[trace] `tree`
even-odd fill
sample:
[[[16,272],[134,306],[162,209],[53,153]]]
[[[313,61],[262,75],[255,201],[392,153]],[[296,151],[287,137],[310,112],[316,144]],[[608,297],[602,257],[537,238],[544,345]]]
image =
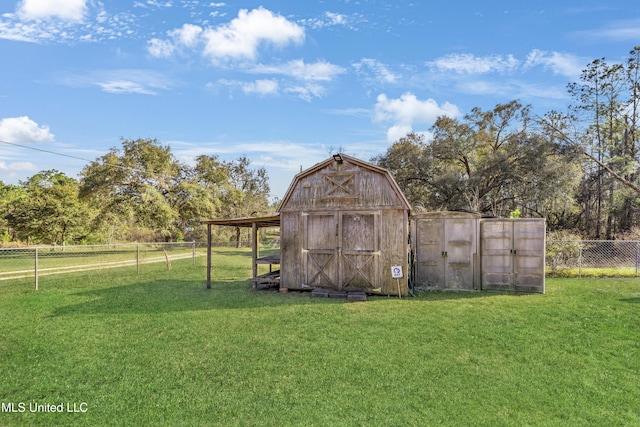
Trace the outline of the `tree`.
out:
[[[163,146],[154,139],[122,140],[122,150],[114,147],[106,154],[86,166],[81,173],[81,196],[99,211],[94,225],[107,235],[107,240],[117,239],[136,240],[169,240],[176,237],[178,231],[182,232],[179,227],[179,211],[171,204],[186,198],[180,195],[179,184],[184,176],[184,167],[174,158],[169,146]]]
[[[176,188],[174,195],[175,199],[172,203],[178,209],[180,226],[185,232],[185,237],[195,240],[200,239],[206,239],[205,228],[200,224],[200,220],[218,217],[222,206],[221,197],[229,179],[226,165],[215,155],[201,155],[196,158],[196,163],[194,167],[185,169],[184,175]]]
[[[10,209],[15,201],[23,198],[26,194],[25,190],[20,186],[4,184],[1,180],[0,183],[0,242],[5,243],[16,239],[15,230],[9,226],[8,217]]]
[[[436,190],[434,173],[435,167],[430,147],[425,143],[423,134],[412,132],[401,138],[388,149],[386,153],[372,158],[372,162],[392,172],[396,181],[402,189],[408,200],[415,206],[432,207],[438,203],[432,198]]]
[[[446,117],[439,117],[432,128],[433,140],[427,145],[422,137],[410,134],[393,145],[386,154],[373,160],[390,170],[411,202],[433,210],[450,209],[466,209],[498,216],[507,216],[518,208],[524,216],[547,216],[553,203],[575,183],[566,174],[567,166],[553,141],[531,128],[530,110],[515,100],[505,104],[498,104],[493,110],[485,111],[475,107],[462,121]]]
[[[245,156],[241,156],[235,161],[229,162],[225,162],[224,166],[228,179],[227,183],[223,186],[220,201],[220,217],[235,218],[240,217],[261,216],[272,212],[268,201],[268,197],[270,189],[266,169],[262,168],[254,169],[250,167],[250,160]],[[235,235],[236,245],[240,245],[240,228],[236,227],[236,233]]]
[[[573,138],[556,129],[561,136],[570,145],[578,145],[587,159],[584,165],[585,173],[581,202],[584,204],[586,232],[596,238],[605,237],[609,239],[615,237],[616,233],[627,231],[636,223],[640,214],[639,150],[638,143],[639,134],[638,123],[640,116],[640,47],[634,47],[626,64],[608,64],[604,58],[592,61],[582,73],[579,82],[570,84],[567,89],[575,102],[570,108],[577,126],[582,130]]]
[[[225,162],[214,156],[200,155],[193,166],[184,165],[176,160],[169,147],[150,139],[122,140],[122,149],[112,148],[108,153],[86,166],[82,171],[81,196],[98,210],[94,227],[101,230],[107,240],[181,240],[187,237],[200,239],[203,235],[200,220],[205,218],[246,216],[268,212],[267,196],[269,192],[268,177],[264,168],[256,169],[250,168],[249,158],[242,156],[237,161]]]
[[[22,196],[13,200],[7,218],[9,226],[15,230],[16,237],[27,242],[54,244],[65,244],[71,240],[85,236],[87,232],[86,226],[90,215],[89,209],[79,200],[79,187],[77,181],[56,170],[41,171],[20,185],[24,191]]]

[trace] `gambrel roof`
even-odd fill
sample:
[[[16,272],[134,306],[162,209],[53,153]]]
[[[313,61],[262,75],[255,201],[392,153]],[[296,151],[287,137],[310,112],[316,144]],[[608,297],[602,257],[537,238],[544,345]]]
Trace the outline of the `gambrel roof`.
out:
[[[291,209],[295,209],[302,204],[308,206],[310,200],[321,206],[323,202],[331,201],[332,206],[348,200],[351,200],[351,207],[364,206],[391,206],[402,209],[411,210],[410,204],[389,171],[381,167],[344,154],[340,154],[329,158],[298,174],[294,177],[283,199],[279,209],[280,212]],[[377,175],[380,179],[370,179]]]

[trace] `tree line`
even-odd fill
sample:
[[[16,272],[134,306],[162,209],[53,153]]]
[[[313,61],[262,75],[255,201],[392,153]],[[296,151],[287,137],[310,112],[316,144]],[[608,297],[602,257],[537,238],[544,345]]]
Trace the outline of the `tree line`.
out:
[[[195,165],[191,166],[179,162],[172,153],[170,147],[152,139],[122,140],[122,148],[114,148],[85,167],[77,180],[55,170],[43,171],[16,186],[0,183],[0,238],[4,243],[19,242],[30,244],[108,243],[136,241],[201,241],[206,238],[199,220],[218,217],[237,217],[268,214],[274,211],[268,199],[270,189],[265,168],[254,169],[245,155],[233,161],[222,161],[216,156],[201,155],[195,159]],[[217,230],[220,238],[240,240],[239,233],[224,236],[226,230]]]
[[[430,130],[434,138],[426,143],[423,134],[411,133],[400,139],[374,161],[392,172],[411,203],[429,210],[472,210],[491,216],[507,217],[512,216],[544,217],[551,231],[569,231],[584,238],[613,239],[624,237],[640,238],[640,81],[640,47],[634,47],[625,62],[609,64],[604,58],[593,61],[582,71],[579,82],[569,84],[567,89],[572,102],[566,112],[550,111],[541,117],[533,114],[531,107],[514,100],[485,111],[477,107],[461,119],[439,117]]]
[[[640,47],[634,47],[624,63],[609,63],[603,58],[592,61],[583,71],[578,82],[569,84],[567,90],[572,101],[566,112],[551,111],[541,116],[534,115],[531,106],[513,100],[486,110],[477,107],[460,119],[439,117],[430,130],[432,137],[427,141],[424,134],[409,133],[371,161],[389,169],[411,203],[428,210],[469,210],[500,217],[517,216],[546,218],[548,229],[593,239],[640,238]],[[222,161],[216,156],[199,155],[192,166],[181,164],[172,153],[170,147],[150,139],[122,140],[122,148],[114,148],[85,167],[77,180],[55,170],[40,172],[19,185],[0,184],[0,242],[46,244],[202,240],[205,231],[198,221],[203,218],[227,218],[272,214],[276,207],[269,204],[269,184],[266,169],[253,169],[246,155],[232,161]],[[240,240],[239,231],[218,230],[222,238]]]

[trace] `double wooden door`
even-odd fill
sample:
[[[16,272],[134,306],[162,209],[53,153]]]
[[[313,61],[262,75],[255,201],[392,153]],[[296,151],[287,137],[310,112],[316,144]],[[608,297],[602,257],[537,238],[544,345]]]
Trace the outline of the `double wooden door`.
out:
[[[304,213],[303,255],[305,278],[306,285],[314,288],[318,287],[342,291],[359,291],[377,288],[379,284],[378,273],[380,253],[378,249],[380,212],[347,211],[320,213]]]
[[[475,275],[476,233],[477,218],[445,218],[429,217],[415,220],[414,237],[415,257],[415,278],[417,287],[422,287],[440,289],[458,289],[471,290],[475,288]]]
[[[481,252],[482,274],[482,289],[493,290],[509,290],[545,293],[545,239],[546,227],[544,219],[483,219],[480,228],[482,245]]]

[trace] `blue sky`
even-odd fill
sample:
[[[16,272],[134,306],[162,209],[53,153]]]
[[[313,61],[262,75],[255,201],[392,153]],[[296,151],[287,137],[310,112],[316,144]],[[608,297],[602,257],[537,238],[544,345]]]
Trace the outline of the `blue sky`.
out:
[[[0,181],[15,184],[42,170],[54,168],[76,178],[83,166],[120,144],[120,139],[154,138],[170,146],[178,159],[189,164],[197,154],[216,155],[227,161],[246,154],[254,166],[268,169],[273,197],[282,197],[296,172],[325,159],[336,149],[365,160],[384,152],[393,142],[411,130],[426,133],[439,115],[461,117],[475,107],[487,110],[516,98],[541,115],[552,109],[565,110],[569,104],[566,83],[578,81],[582,69],[594,59],[605,57],[610,63],[626,60],[629,50],[640,43],[640,2],[634,1],[425,1],[385,0],[287,1],[111,0],[4,0],[0,5],[0,139]]]

